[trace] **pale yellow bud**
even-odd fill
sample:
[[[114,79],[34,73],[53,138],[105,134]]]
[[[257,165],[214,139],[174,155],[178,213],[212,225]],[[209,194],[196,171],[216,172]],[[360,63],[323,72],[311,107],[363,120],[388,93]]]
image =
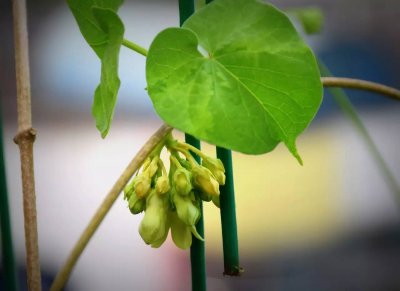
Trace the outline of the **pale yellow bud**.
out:
[[[164,194],[170,191],[170,187],[169,178],[166,176],[162,176],[158,178],[157,179],[155,187],[158,194]]]
[[[192,189],[191,177],[191,173],[187,170],[184,168],[180,168],[175,171],[173,178],[176,191],[181,195],[185,195],[189,194]]]
[[[136,183],[134,185],[134,190],[139,199],[142,198],[143,198],[149,193],[151,185],[151,181],[149,177],[146,175],[141,175],[136,179]]]
[[[197,166],[192,169],[193,178],[194,184],[195,187],[204,192],[210,195],[218,195],[220,194],[219,189],[219,184],[218,182],[213,175],[210,170],[202,166]]]
[[[202,165],[211,171],[211,172],[220,185],[224,185],[226,177],[225,176],[225,169],[223,164],[221,160],[216,158],[206,157],[208,158],[203,159],[202,161]]]
[[[165,201],[164,196],[157,195],[153,190],[149,195],[147,202],[145,214],[139,226],[139,232],[142,238],[146,244],[155,244],[161,240],[165,235],[166,230],[167,232],[166,222],[167,224],[167,209]]]

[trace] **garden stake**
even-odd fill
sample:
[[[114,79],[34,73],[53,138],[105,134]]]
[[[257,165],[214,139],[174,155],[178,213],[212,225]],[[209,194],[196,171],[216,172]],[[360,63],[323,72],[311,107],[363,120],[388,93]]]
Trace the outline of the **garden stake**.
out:
[[[26,6],[25,0],[13,0],[14,39],[15,43],[16,70],[17,92],[18,122],[18,133],[13,140],[18,144],[20,151],[22,181],[24,218],[26,255],[27,265],[27,283],[29,291],[37,291],[41,290],[41,278],[38,243],[36,203],[33,157],[33,145],[36,135],[36,131],[32,128],[31,111],[30,81],[29,68]]]
[[[206,276],[205,253],[205,243],[193,237],[193,241],[190,250],[191,267],[192,287],[192,291],[204,291],[207,289],[206,284]],[[189,16],[194,13],[195,8],[195,4],[193,0],[179,0],[179,12],[180,24],[181,26]],[[200,217],[198,222],[196,225],[197,232],[204,238],[204,226],[203,209],[202,202],[200,202]],[[200,141],[188,134],[185,134],[185,141],[189,144],[199,149],[200,149]],[[196,156],[196,160],[200,163],[200,157]]]
[[[224,262],[224,275],[237,276],[241,275],[242,269],[239,265],[239,258],[238,241],[236,217],[235,204],[233,175],[231,151],[217,146],[217,156],[223,163],[226,170],[226,180],[225,185],[220,188],[221,193],[220,196],[220,210],[222,230]]]
[[[11,226],[9,206],[7,192],[6,175],[4,155],[3,137],[2,130],[2,121],[0,117],[0,212],[1,234],[2,256],[2,260],[4,271],[4,276],[5,286],[6,290],[13,291],[18,290],[17,283],[17,278],[12,238]]]
[[[232,163],[231,151],[220,147],[216,147],[217,157],[223,162],[226,172],[226,180],[225,185],[221,187],[220,202],[220,211],[222,231],[224,262],[224,275],[237,276],[244,270],[239,265],[239,258],[238,241],[236,217],[234,190],[233,170]],[[210,3],[214,0],[206,0],[206,4]]]

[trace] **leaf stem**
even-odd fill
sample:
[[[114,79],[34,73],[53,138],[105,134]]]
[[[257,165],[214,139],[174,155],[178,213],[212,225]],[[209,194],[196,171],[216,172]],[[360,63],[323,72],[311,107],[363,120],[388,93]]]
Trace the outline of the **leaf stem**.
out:
[[[165,124],[163,124],[150,138],[143,146],[129,164],[107,195],[91,220],[77,242],[66,261],[57,275],[51,287],[50,291],[57,291],[62,290],[72,271],[72,270],[87,244],[101,223],[121,192],[132,176],[139,168],[145,160],[160,143],[164,142],[165,137],[172,131],[172,127]]]
[[[364,141],[368,149],[378,166],[381,172],[383,177],[391,189],[397,200],[399,207],[400,205],[400,189],[395,178],[378,149],[372,138],[363,123],[361,119],[358,115],[344,90],[336,88],[328,88],[329,91],[332,95],[334,99],[343,112],[349,119],[353,124],[358,131],[361,137]],[[321,73],[327,76],[331,76],[331,73],[327,67],[320,61],[318,61]],[[343,78],[324,77],[323,79],[328,80],[332,80],[332,84],[337,81],[337,84],[341,83]],[[377,84],[375,83],[362,81],[368,83]],[[385,88],[383,85],[376,84]],[[387,87],[391,89],[393,88]]]
[[[27,271],[27,279],[28,289],[34,291],[41,291],[41,277],[38,242],[37,218],[33,155],[33,144],[36,136],[36,132],[32,127],[30,85],[29,62],[28,51],[29,53],[26,8],[26,4],[25,0],[13,0],[13,17],[16,65],[17,97],[18,119],[18,133],[13,140],[19,145],[20,152],[22,183],[24,217],[25,239]]]
[[[387,96],[396,100],[400,102],[400,90],[378,83],[357,79],[350,78],[332,77],[321,77],[321,80],[324,87],[341,87],[346,88],[359,89],[373,92],[381,94]]]
[[[123,39],[122,44],[124,46],[144,56],[147,56],[148,51],[144,48],[133,42],[126,39]]]

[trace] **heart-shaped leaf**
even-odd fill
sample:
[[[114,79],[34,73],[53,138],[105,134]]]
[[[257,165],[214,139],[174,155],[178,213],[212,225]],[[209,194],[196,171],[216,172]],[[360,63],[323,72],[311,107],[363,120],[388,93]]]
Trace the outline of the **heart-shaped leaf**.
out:
[[[271,151],[280,141],[284,142],[292,153],[301,161],[295,146],[295,139],[308,125],[315,115],[321,102],[322,90],[318,68],[313,54],[297,33],[287,16],[272,6],[253,0],[216,0],[197,12],[184,23],[183,28],[170,28],[163,31],[155,38],[149,50],[146,67],[146,73],[149,94],[159,115],[170,125],[216,145],[250,154],[259,154]],[[205,51],[204,55],[198,50]]]
[[[92,109],[92,113],[96,121],[96,126],[99,130],[103,138],[107,135],[110,127],[113,115],[120,83],[118,75],[118,71],[119,53],[123,38],[124,32],[124,25],[116,13],[116,11],[123,1],[119,0],[102,1],[94,0],[69,0],[68,4],[76,19],[80,29],[84,37],[88,43],[93,49],[101,61],[101,76],[100,83],[96,89]]]

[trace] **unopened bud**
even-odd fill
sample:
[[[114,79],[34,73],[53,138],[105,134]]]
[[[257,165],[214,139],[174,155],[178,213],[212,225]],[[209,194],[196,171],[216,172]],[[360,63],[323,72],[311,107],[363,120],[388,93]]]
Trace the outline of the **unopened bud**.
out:
[[[175,171],[175,172],[173,177],[174,181],[175,188],[178,194],[182,195],[186,195],[189,194],[192,189],[191,178],[191,173],[187,170],[184,168],[180,168]]]
[[[219,189],[219,184],[218,182],[213,175],[210,170],[202,166],[197,166],[192,169],[193,178],[195,187],[204,192],[211,195],[218,195],[220,194]]]
[[[145,207],[145,199],[139,199],[136,194],[137,193],[133,192],[129,199],[129,208],[132,214],[137,214],[143,211]]]
[[[193,203],[192,199],[188,196],[182,196],[175,193],[173,196],[173,202],[174,202],[177,214],[180,220],[186,224],[186,225],[191,226],[195,225],[200,217],[200,208],[193,204]]]
[[[166,229],[167,217],[167,209],[163,200],[163,196],[157,195],[153,190],[150,194],[147,200],[147,204],[145,214],[139,226],[139,232],[142,238],[146,244],[152,244],[157,242],[164,237]]]
[[[177,247],[183,249],[187,249],[191,246],[192,242],[192,235],[191,231],[192,227],[187,225],[179,219],[176,212],[174,212],[170,214],[171,220],[171,236],[173,241]]]
[[[170,187],[169,178],[166,176],[162,176],[158,178],[157,179],[155,187],[158,194],[164,194],[170,191]]]
[[[151,181],[149,177],[147,175],[143,175],[143,174],[139,176],[138,177],[135,184],[134,185],[134,190],[138,198],[143,198],[149,193],[151,185]]]
[[[223,164],[221,160],[216,158],[206,157],[208,158],[203,159],[202,161],[202,165],[211,171],[211,172],[220,185],[224,185],[226,177],[225,176],[225,169]]]
[[[131,181],[124,189],[124,199],[129,200],[131,196],[134,192],[134,186],[136,182],[137,178],[137,176],[135,176]]]

